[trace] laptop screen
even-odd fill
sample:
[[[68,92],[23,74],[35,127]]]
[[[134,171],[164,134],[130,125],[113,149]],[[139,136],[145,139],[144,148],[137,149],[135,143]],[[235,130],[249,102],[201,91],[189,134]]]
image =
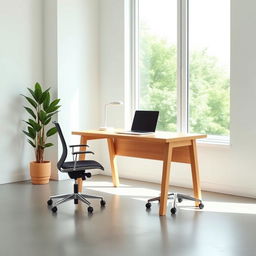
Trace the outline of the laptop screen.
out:
[[[155,132],[156,127],[159,114],[159,111],[149,111],[137,110],[135,113],[131,129],[131,131],[138,132]]]

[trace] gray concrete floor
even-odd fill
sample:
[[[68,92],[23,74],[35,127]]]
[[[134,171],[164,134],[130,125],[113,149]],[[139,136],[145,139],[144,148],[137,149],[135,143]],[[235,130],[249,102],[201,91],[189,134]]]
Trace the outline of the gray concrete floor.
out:
[[[26,182],[0,185],[0,200],[1,204],[0,215],[0,256],[19,255],[47,256],[56,255],[66,256],[87,255],[93,256],[124,255],[148,255],[195,256],[208,255],[219,256],[223,255],[228,256],[250,256],[256,255],[256,200],[213,193],[203,193],[205,207],[204,210],[198,210],[189,202],[181,202],[176,216],[171,216],[169,204],[167,217],[158,217],[158,203],[153,204],[151,211],[145,211],[145,200],[151,197],[158,196],[160,185],[122,179],[120,188],[112,188],[110,177],[102,176],[95,176],[85,183],[86,187],[84,191],[90,194],[103,195],[107,203],[106,209],[101,209],[97,200],[93,202],[94,211],[93,215],[88,215],[86,206],[81,204],[77,206],[71,201],[59,206],[57,214],[53,214],[46,204],[49,195],[72,192],[73,184],[71,180],[56,182],[52,181],[47,185],[36,186]],[[172,191],[178,191],[191,194],[190,190],[174,187]]]

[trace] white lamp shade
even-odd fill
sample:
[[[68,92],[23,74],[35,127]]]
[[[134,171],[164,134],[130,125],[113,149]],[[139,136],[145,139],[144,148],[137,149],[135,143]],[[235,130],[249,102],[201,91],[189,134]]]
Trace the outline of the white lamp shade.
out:
[[[107,106],[112,105],[117,105],[115,106],[119,105],[123,105],[123,102],[121,101],[115,101],[105,104],[104,119],[104,126],[99,128],[101,129],[99,130],[105,130],[103,131],[109,130],[113,130],[113,128],[111,127],[107,127]]]
[[[105,105],[123,105],[123,102],[121,101],[114,101],[112,102],[111,102]]]

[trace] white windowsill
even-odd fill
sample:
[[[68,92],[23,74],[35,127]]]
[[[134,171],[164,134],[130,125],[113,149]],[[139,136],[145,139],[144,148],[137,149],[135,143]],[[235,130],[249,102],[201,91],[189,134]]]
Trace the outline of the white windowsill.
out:
[[[197,140],[197,143],[199,147],[211,147],[216,148],[231,149],[230,137],[228,136],[213,136],[209,135],[206,139],[201,139]]]

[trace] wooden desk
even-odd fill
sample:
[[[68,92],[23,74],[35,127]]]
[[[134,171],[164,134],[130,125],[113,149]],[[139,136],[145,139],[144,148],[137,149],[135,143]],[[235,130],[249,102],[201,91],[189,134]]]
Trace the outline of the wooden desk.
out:
[[[157,132],[153,135],[134,135],[118,134],[114,132],[92,130],[90,131],[75,131],[71,133],[74,135],[80,135],[80,144],[86,144],[88,140],[103,139],[107,139],[112,173],[112,180],[115,187],[119,187],[119,180],[116,156],[124,156],[159,160],[163,161],[160,202],[159,215],[166,215],[166,209],[167,205],[169,181],[171,162],[178,162],[191,164],[192,177],[194,193],[194,197],[201,199],[201,192],[199,174],[198,162],[197,158],[196,139],[205,138],[206,135],[185,134],[179,133]],[[80,193],[82,190],[82,178],[78,181]],[[80,160],[85,159],[85,155],[80,155]],[[80,150],[86,150],[82,146]]]

